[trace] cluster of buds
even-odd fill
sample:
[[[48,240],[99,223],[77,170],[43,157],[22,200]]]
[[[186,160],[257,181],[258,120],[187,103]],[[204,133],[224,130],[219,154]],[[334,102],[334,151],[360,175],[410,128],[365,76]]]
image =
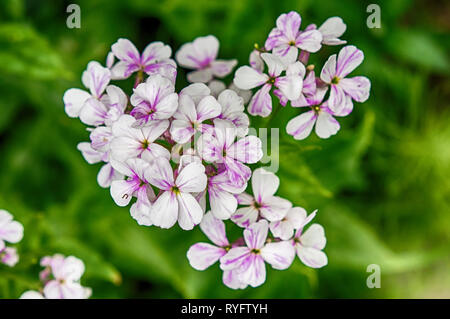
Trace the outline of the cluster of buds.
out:
[[[227,86],[223,80],[237,64],[236,60],[218,60],[219,42],[213,35],[198,38],[181,46],[172,60],[172,49],[160,41],[151,43],[141,53],[128,39],[120,39],[112,45],[104,66],[95,61],[89,62],[81,80],[87,90],[73,88],[66,91],[63,98],[67,115],[79,119],[88,126],[91,141],[79,143],[78,147],[89,164],[103,162],[97,178],[100,187],[108,188],[115,203],[120,206],[130,206],[130,214],[140,225],[170,228],[176,224],[184,230],[191,230],[197,225],[215,245],[200,243],[193,245],[187,253],[190,265],[202,271],[219,260],[225,285],[235,289],[261,285],[265,280],[265,261],[277,269],[286,269],[292,264],[296,253],[305,265],[317,268],[327,265],[327,257],[323,251],[326,241],[322,226],[315,224],[303,231],[317,212],[308,215],[302,207],[293,207],[291,202],[275,195],[279,185],[278,176],[264,168],[256,168],[263,155],[262,142],[257,136],[249,135],[250,120],[245,111],[246,104],[249,115],[268,116],[272,110],[272,92],[284,107],[290,101],[292,107],[308,107],[312,110],[301,114],[288,122],[287,131],[297,139],[306,138],[316,122],[316,133],[324,139],[336,133],[340,126],[333,117],[348,115],[353,108],[353,100],[361,102],[368,98],[370,83],[365,77],[344,78],[363,60],[362,52],[353,46],[347,46],[327,60],[319,79],[315,77],[313,66],[306,66],[310,52],[317,52],[323,44],[334,45],[346,43],[338,38],[346,30],[341,18],[329,18],[318,30],[313,24],[300,32],[300,15],[294,11],[279,17],[275,28],[270,32],[264,48],[257,48],[250,55],[250,66],[242,66],[234,73],[234,82]],[[225,233],[225,220],[243,228],[243,236],[230,243]],[[178,65],[191,70],[187,75],[188,86],[177,92],[175,86]],[[133,91],[129,94],[110,82],[125,79],[135,75]],[[246,192],[250,181],[253,195]],[[253,94],[252,89],[262,87]]]
[[[65,257],[59,254],[51,256],[42,257],[40,264],[44,268],[39,275],[40,279],[43,284],[43,288],[39,291],[31,290],[25,292],[21,295],[20,299],[88,299],[91,295],[91,289],[84,287],[80,284],[80,280],[85,270],[84,263],[79,259],[73,256]]]

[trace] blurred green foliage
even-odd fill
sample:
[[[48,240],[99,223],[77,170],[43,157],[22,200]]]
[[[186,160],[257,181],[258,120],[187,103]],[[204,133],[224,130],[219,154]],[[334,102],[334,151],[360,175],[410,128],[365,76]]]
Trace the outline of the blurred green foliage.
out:
[[[184,297],[282,298],[339,297],[450,297],[450,156],[449,3],[445,1],[380,1],[382,25],[381,29],[368,29],[366,7],[371,1],[342,0],[338,1],[182,0],[74,1],[81,6],[81,29],[66,28],[66,8],[72,1],[1,0],[0,17],[0,207],[9,210],[25,227],[25,237],[18,247],[21,258],[20,264],[11,269],[0,265],[0,298],[17,298],[24,290],[38,288],[38,259],[47,254],[60,253],[76,255],[85,261],[87,270],[82,283],[93,288],[93,297],[147,298]],[[308,210],[319,209],[318,220],[326,229],[329,266],[319,270],[308,269],[297,260],[288,271],[269,270],[267,282],[259,288],[234,291],[223,286],[217,265],[202,273],[191,269],[185,256],[190,245],[205,238],[198,229],[186,233],[177,227],[167,230],[137,226],[126,208],[119,208],[113,202],[108,191],[97,186],[96,177],[99,166],[87,164],[76,148],[77,142],[88,140],[88,133],[78,120],[70,119],[64,113],[62,95],[69,87],[81,87],[81,73],[91,59],[104,62],[111,44],[121,37],[130,38],[141,50],[149,42],[159,40],[169,43],[175,50],[183,43],[201,35],[214,34],[221,40],[220,57],[237,58],[244,65],[255,42],[262,44],[279,14],[295,9],[302,14],[303,26],[312,23],[320,24],[330,16],[341,16],[349,27],[343,38],[365,51],[365,61],[354,73],[368,76],[372,82],[371,98],[365,103],[357,105],[351,116],[341,120],[341,132],[326,141],[312,136],[300,143],[285,135],[284,127],[296,111],[288,108],[278,114],[271,126],[281,127],[280,154],[280,194]],[[368,264],[380,264],[382,273],[381,289],[369,289],[366,285]],[[337,52],[337,47],[326,47],[316,60],[320,69],[327,55]],[[177,85],[182,86],[184,73],[180,71]]]

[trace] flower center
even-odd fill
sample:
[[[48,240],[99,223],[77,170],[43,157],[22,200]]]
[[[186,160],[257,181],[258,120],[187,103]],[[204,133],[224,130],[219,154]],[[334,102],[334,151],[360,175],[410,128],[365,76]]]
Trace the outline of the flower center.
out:
[[[141,142],[142,149],[144,149],[144,150],[148,148],[150,143],[149,142],[148,140],[145,140]]]
[[[251,253],[258,254],[260,253],[260,250],[258,249],[253,249],[252,248]]]
[[[180,191],[178,187],[177,186],[173,186],[171,189],[172,192],[178,195],[179,193],[180,195]]]
[[[272,86],[275,82],[276,78],[274,77],[270,77],[267,81],[268,84],[272,84]]]
[[[340,80],[339,77],[336,76],[332,78],[331,83],[334,84],[338,84]]]
[[[311,106],[311,108],[316,114],[320,113],[321,107],[320,109],[320,105],[313,105],[315,106]]]
[[[289,43],[290,46],[295,46],[296,44],[294,40],[291,40]]]

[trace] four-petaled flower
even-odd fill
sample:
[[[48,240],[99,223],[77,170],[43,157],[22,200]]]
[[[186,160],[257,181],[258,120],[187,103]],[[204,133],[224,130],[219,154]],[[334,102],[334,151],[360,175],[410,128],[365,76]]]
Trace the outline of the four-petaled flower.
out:
[[[189,82],[200,82],[205,83],[210,81],[214,77],[222,78],[229,74],[237,64],[237,60],[223,60],[217,59],[219,44],[218,40],[215,36],[209,35],[208,36],[196,38],[193,42],[183,44],[177,52],[176,55],[176,59],[179,65],[189,69],[194,69],[195,71],[188,73],[187,78]]]
[[[274,269],[283,270],[288,268],[292,263],[295,256],[295,252],[291,243],[287,241],[283,241],[266,243],[268,232],[268,222],[263,219],[249,226],[244,232],[245,247],[235,247],[230,249],[225,256],[220,259],[220,268],[225,271],[234,270],[234,275],[237,276],[239,282],[255,287],[261,285],[266,280],[266,273],[265,262],[269,263]]]

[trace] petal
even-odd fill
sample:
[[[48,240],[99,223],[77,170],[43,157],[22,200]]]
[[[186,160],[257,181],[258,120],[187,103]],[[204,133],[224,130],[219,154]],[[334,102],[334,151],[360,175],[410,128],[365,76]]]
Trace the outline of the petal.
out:
[[[88,63],[87,70],[83,72],[82,79],[84,84],[89,88],[91,93],[93,97],[99,99],[102,95],[111,78],[111,72],[109,69],[102,66],[96,61],[92,61]]]
[[[139,70],[140,68],[138,64],[125,62],[126,61],[120,61],[114,65],[111,69],[111,79],[116,80],[120,80],[128,78],[131,74]]]
[[[170,58],[172,52],[170,46],[158,41],[149,44],[143,51],[140,63],[144,66],[145,66],[156,61],[159,61]]]
[[[111,50],[117,58],[121,60],[129,63],[138,64],[140,63],[140,55],[138,51],[132,42],[127,39],[121,38],[117,40],[117,42],[112,45]]]
[[[252,135],[253,136],[247,136],[239,140],[229,147],[226,151],[227,155],[241,162],[251,164],[258,162],[262,158],[263,154],[262,149],[262,144],[261,140],[257,137]]]
[[[257,91],[252,98],[248,106],[248,112],[254,116],[258,115],[263,117],[267,117],[271,113],[272,109],[272,98],[270,94],[271,86],[270,84],[265,84],[262,88]]]
[[[340,126],[336,119],[329,113],[325,111],[321,111],[318,116],[316,125],[315,130],[316,134],[321,138],[328,138],[333,135],[334,135],[339,131],[340,127]]]
[[[320,50],[321,46],[322,39],[322,34],[317,30],[312,30],[308,31],[305,31],[300,33],[297,38],[296,41],[296,46],[299,48],[308,52],[314,53]]]
[[[204,98],[205,96],[210,95],[210,89],[203,83],[193,83],[183,89],[180,93],[180,97],[184,95],[189,95],[193,100],[195,104],[198,104],[200,100]]]
[[[268,235],[268,222],[263,219],[259,221],[252,224],[246,229],[244,231],[244,239],[247,245],[250,249],[260,249],[263,247]]]
[[[303,81],[301,77],[297,75],[290,75],[288,76],[280,77],[276,79],[275,84],[276,87],[280,89],[280,90],[283,94],[288,100],[294,100],[298,99],[302,91]]]
[[[24,229],[22,224],[16,221],[10,221],[6,223],[5,223],[0,226],[0,240],[3,240],[12,243],[17,243],[22,240],[23,236]]]
[[[292,135],[296,140],[302,140],[309,136],[311,132],[315,122],[316,122],[317,116],[313,111],[309,111],[299,115],[299,116],[295,117],[288,122],[286,129],[288,134]]]
[[[157,110],[154,115],[154,119],[162,120],[167,119],[168,119],[173,116],[173,115],[176,111],[178,106],[178,96],[175,92],[165,97],[159,102],[157,106]]]
[[[358,102],[364,102],[369,98],[371,84],[369,79],[363,76],[358,76],[350,78],[344,78],[339,81],[339,85],[343,90],[347,94],[351,96],[351,98]]]
[[[139,225],[146,226],[151,226],[152,224],[151,218],[152,206],[147,203],[141,202],[143,201],[138,201],[131,206],[130,210],[130,214],[132,218],[136,220]]]
[[[239,205],[252,205],[254,202],[254,197],[244,192],[245,193],[243,193],[236,195],[236,197],[238,200]]]
[[[111,183],[111,185],[110,192],[113,199],[118,206],[122,206],[123,207],[128,205],[136,188],[136,186],[134,182],[132,182],[124,180],[116,180]]]
[[[212,213],[213,212],[209,212],[204,215],[202,220],[200,224],[200,228],[205,235],[216,245],[222,247],[228,246],[229,242],[226,236],[225,223],[221,220],[215,217]]]
[[[110,163],[106,163],[108,164],[103,165],[100,170],[97,176],[97,181],[100,186],[104,188],[106,188],[110,187],[113,181],[123,179],[124,176],[113,168]]]
[[[260,255],[250,254],[242,264],[239,270],[239,279],[243,282],[253,287],[259,286],[265,282],[266,276],[266,270],[264,260]]]
[[[228,270],[235,269],[241,266],[242,262],[249,256],[250,256],[250,251],[248,247],[234,247],[236,248],[231,248],[220,260],[220,268],[223,270]]]
[[[232,214],[236,212],[237,206],[237,199],[233,195],[226,191],[225,191],[219,187],[210,186],[208,189],[210,206],[211,208],[211,213],[217,218],[225,220],[230,218]]]
[[[288,212],[285,218],[291,226],[294,229],[298,229],[304,226],[310,220],[307,220],[307,213],[305,209],[301,207],[292,207]]]
[[[40,293],[36,291],[25,291],[20,297],[20,299],[44,299],[44,296]]]
[[[291,11],[291,12],[285,14],[281,14],[277,19],[276,24],[278,29],[282,31],[289,40],[294,40],[296,37],[300,27],[301,23],[301,19],[300,15],[296,12],[295,11]]]
[[[237,60],[233,59],[234,60],[216,60],[212,62],[211,63],[211,68],[212,72],[215,77],[222,78],[226,76],[231,73],[233,69],[237,64]]]
[[[217,100],[212,96],[207,96],[201,100],[197,106],[197,121],[200,122],[217,117],[221,112],[222,107],[221,106]]]
[[[336,85],[332,84],[330,87],[330,93],[329,98],[327,102],[327,106],[334,112],[340,112],[345,105],[346,105],[345,94],[341,86],[342,85]]]
[[[197,120],[197,111],[196,106],[194,100],[190,95],[186,94],[180,94],[179,99],[179,105],[177,111],[174,115],[175,120],[176,119],[181,120],[189,122],[193,122]]]
[[[226,86],[224,82],[223,81],[215,80],[211,80],[208,84],[208,88],[210,89],[211,93],[212,96],[217,97],[218,97],[219,94],[226,89]]]
[[[174,184],[173,170],[169,162],[166,158],[156,158],[150,166],[150,168],[145,175],[145,179],[149,181],[149,183],[155,186],[160,189],[165,190],[169,190]]]
[[[271,265],[274,269],[283,270],[289,268],[293,261],[295,257],[295,251],[294,247],[292,243],[288,241],[283,241],[279,242],[274,242],[266,244],[261,250],[261,255],[264,260]]]
[[[299,51],[297,47],[289,45],[288,43],[284,43],[278,46],[277,46],[273,49],[273,53],[278,56],[282,58],[283,62],[286,64],[294,63],[297,59],[298,55],[298,51]]]
[[[341,49],[338,55],[336,66],[336,76],[343,78],[351,72],[357,67],[361,64],[364,59],[364,55],[362,51],[356,48],[355,46],[349,45]]]
[[[215,119],[214,122],[215,130],[214,132],[219,145],[224,146],[222,147],[227,148],[233,144],[235,140],[237,132],[236,127],[229,121],[221,119]]]
[[[247,166],[238,161],[231,159],[227,157],[224,164],[227,170],[227,172],[230,182],[237,187],[241,187],[250,179],[251,175],[251,169]]]
[[[273,197],[266,198],[262,204],[262,206],[260,209],[260,214],[265,218],[270,221],[277,221],[283,219],[286,215],[289,210],[292,206],[291,202],[287,200],[277,196],[271,196]]]
[[[183,120],[173,120],[170,129],[171,138],[178,143],[183,144],[190,140],[193,135],[194,135],[195,131],[190,122]]]
[[[288,240],[293,237],[294,232],[294,228],[291,223],[287,220],[282,219],[284,220],[279,221],[275,221],[270,223],[269,227],[274,237],[279,238],[283,240]]]
[[[247,287],[248,285],[242,282],[241,281],[239,277],[239,272],[236,270],[225,270],[223,273],[223,283],[228,287],[232,289],[243,289]]]
[[[210,244],[206,243],[197,243],[190,247],[187,253],[187,257],[191,266],[195,269],[202,271],[206,269],[218,261],[222,256],[226,254],[226,250],[222,248],[214,246]]]
[[[320,268],[326,265],[327,265],[328,262],[326,254],[322,251],[314,248],[309,247],[305,247],[297,243],[296,247],[296,251],[298,256],[303,263],[308,266],[314,268]]]
[[[156,158],[165,158],[168,160],[170,160],[171,155],[169,151],[163,146],[155,143],[151,143],[147,148],[141,155],[141,158],[146,161],[150,163],[151,162]]]
[[[83,107],[80,112],[80,120],[85,124],[89,125],[98,126],[104,124],[105,120],[108,115],[108,109],[103,103],[96,99],[90,97],[85,103]]]
[[[145,66],[144,71],[147,74],[151,76],[154,75],[159,75],[164,77],[168,79],[174,84],[176,80],[177,72],[177,67],[175,61],[171,59],[165,59],[164,61],[151,63]]]
[[[313,224],[301,235],[300,239],[301,243],[304,247],[309,247],[321,250],[325,247],[326,243],[326,240],[324,228],[321,225],[317,224]]]
[[[176,222],[178,218],[178,202],[175,194],[169,191],[165,191],[156,200],[153,205],[151,215],[151,222],[156,226],[163,228],[171,228]]]
[[[82,142],[77,145],[77,149],[82,152],[82,154],[86,161],[90,164],[94,164],[99,162],[102,161],[103,155],[103,153],[98,151],[94,150],[89,142]]]
[[[191,194],[182,192],[177,194],[177,198],[179,206],[178,223],[181,228],[185,230],[191,230],[194,226],[199,224],[201,222],[204,212],[200,205],[195,198]]]
[[[255,49],[255,50],[252,51],[249,57],[249,63],[251,67],[260,72],[263,72],[264,68],[264,62],[261,57],[259,51]]]
[[[201,157],[206,161],[211,163],[219,161],[222,157],[223,149],[223,145],[224,144],[220,145],[218,140],[211,134],[205,133],[198,139],[197,144],[197,150]]]
[[[346,30],[346,25],[340,17],[329,17],[318,29],[321,33],[323,38],[322,43],[328,45],[335,45],[344,44],[347,42],[342,40],[338,39]]]
[[[159,121],[154,121],[150,123],[146,126],[142,128],[142,133],[146,140],[146,141],[151,143],[158,139],[168,128],[170,124],[168,120],[161,120]]]
[[[235,73],[233,82],[237,87],[241,89],[246,90],[252,89],[262,85],[267,82],[269,78],[266,74],[262,73],[255,69],[248,66],[242,66],[237,69]]]
[[[117,137],[112,140],[110,145],[112,158],[120,161],[124,161],[131,158],[135,158],[139,156],[142,152],[142,145],[139,141],[132,139],[128,137]]]
[[[203,191],[206,187],[207,182],[207,178],[205,172],[205,168],[202,164],[197,162],[193,162],[184,167],[180,172],[176,180],[176,184],[180,191],[188,193],[195,192],[199,192]]]
[[[265,199],[273,196],[277,190],[279,186],[280,182],[279,178],[273,173],[269,171],[264,168],[259,168],[254,170],[251,181],[252,185],[252,189],[255,199],[258,203],[262,203]]]
[[[281,73],[283,71],[286,69],[286,62],[279,57],[279,56],[269,53],[261,53],[261,57],[264,61],[266,64],[268,68],[268,74],[272,77],[278,77]],[[244,89],[246,88],[241,88]]]
[[[321,80],[325,82],[326,83],[331,83],[331,82],[333,78],[336,74],[336,54],[333,54],[328,58],[321,71],[321,75],[320,76]]]
[[[176,59],[179,65],[188,68],[192,69],[196,69],[203,68],[207,66],[216,59],[219,47],[219,41],[215,36],[209,35],[208,36],[196,38],[193,42],[183,44],[177,52],[176,55]]]
[[[232,114],[236,112],[243,112],[244,110],[244,105],[243,98],[239,96],[236,92],[230,89],[226,89],[221,92],[218,97],[217,100],[221,107],[221,111],[222,115],[226,116]]]
[[[250,206],[248,207],[240,208],[231,216],[231,220],[240,227],[246,228],[247,227],[256,222],[257,219],[259,215],[258,211],[254,208],[254,207]]]
[[[212,69],[210,68],[204,68],[206,69],[202,69],[195,71],[189,72],[187,75],[187,80],[192,83],[206,83],[210,81],[213,77]]]
[[[85,102],[91,97],[89,93],[83,90],[75,88],[71,88],[73,89],[70,89],[65,92],[63,97],[63,101],[65,105],[65,111],[68,116],[73,118],[78,117],[81,110]]]

